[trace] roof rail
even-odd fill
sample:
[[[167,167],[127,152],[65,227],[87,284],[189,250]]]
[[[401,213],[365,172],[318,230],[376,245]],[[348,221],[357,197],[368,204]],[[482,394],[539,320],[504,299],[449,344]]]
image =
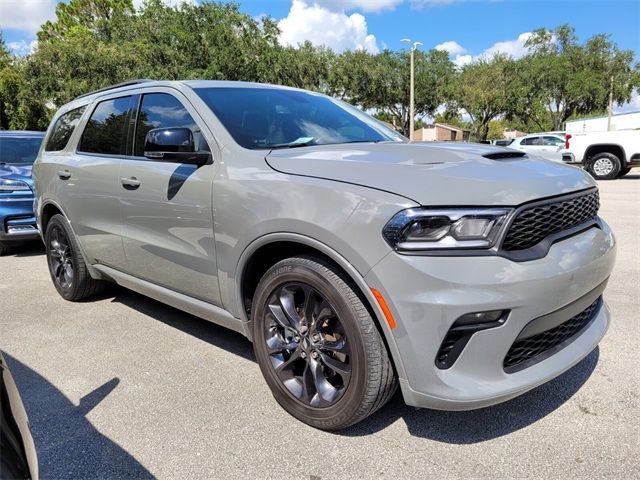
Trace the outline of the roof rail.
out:
[[[98,93],[122,87],[150,82],[154,81],[150,79],[134,79],[136,80],[131,80],[123,82],[113,85],[109,86],[77,96],[75,99],[77,99],[92,95]]]

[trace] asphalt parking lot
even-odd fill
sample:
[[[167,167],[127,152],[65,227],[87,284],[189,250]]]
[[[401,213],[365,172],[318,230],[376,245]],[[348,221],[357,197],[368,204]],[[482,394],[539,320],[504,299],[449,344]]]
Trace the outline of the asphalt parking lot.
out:
[[[386,407],[355,427],[339,433],[323,433],[294,420],[276,404],[260,374],[250,343],[242,336],[115,286],[97,300],[73,304],[60,299],[49,279],[42,247],[33,244],[0,259],[0,344],[24,400],[38,451],[42,478],[295,478],[299,479],[386,478],[590,478],[640,478],[640,168],[623,179],[601,183],[602,215],[612,226],[618,238],[618,261],[605,296],[615,318],[601,346],[563,376],[505,404],[471,412],[440,412],[406,407],[398,394]]]

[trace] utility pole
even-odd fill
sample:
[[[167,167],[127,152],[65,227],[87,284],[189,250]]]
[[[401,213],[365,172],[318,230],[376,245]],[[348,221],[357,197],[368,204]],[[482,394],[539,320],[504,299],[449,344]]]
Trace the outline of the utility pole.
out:
[[[613,111],[613,86],[614,78],[612,74],[611,79],[609,97],[608,110],[608,114],[607,131],[611,131],[611,123]]]
[[[412,44],[410,52],[410,84],[409,127],[409,137],[410,141],[413,141],[414,126],[415,110],[414,87],[414,61],[415,51],[419,46],[424,45],[420,42],[417,41]],[[400,41],[402,42],[411,44],[411,39],[405,38]]]

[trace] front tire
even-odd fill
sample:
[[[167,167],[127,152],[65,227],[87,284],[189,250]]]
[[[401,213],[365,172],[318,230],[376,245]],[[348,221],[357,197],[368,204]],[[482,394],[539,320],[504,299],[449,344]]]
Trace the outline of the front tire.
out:
[[[71,301],[78,301],[96,294],[104,288],[104,282],[91,278],[74,235],[66,219],[62,215],[58,214],[52,217],[47,226],[45,238],[46,256],[51,278],[58,293],[65,299]]]
[[[0,256],[3,256],[9,253],[11,249],[10,248],[7,244],[2,244],[4,243],[0,242]]]
[[[319,429],[338,430],[359,422],[385,404],[397,389],[397,382],[387,350],[372,317],[345,275],[335,266],[319,258],[303,256],[282,260],[270,268],[259,282],[252,305],[252,317],[254,348],[259,366],[276,400],[289,413],[301,421]]]
[[[620,160],[616,155],[604,152],[596,155],[590,159],[588,169],[589,173],[597,180],[611,180],[616,178],[622,167]]]

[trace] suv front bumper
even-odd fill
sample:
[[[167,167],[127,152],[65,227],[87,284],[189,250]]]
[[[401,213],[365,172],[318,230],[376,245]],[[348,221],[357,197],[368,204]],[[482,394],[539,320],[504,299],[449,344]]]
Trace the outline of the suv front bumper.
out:
[[[3,243],[27,241],[40,238],[36,224],[36,220],[33,211],[33,196],[28,197],[8,197],[0,199],[0,239]]]
[[[517,396],[556,377],[577,363],[593,350],[606,332],[610,319],[610,311],[604,302],[590,323],[563,348],[532,365],[512,373],[505,372],[504,359],[517,337],[531,321],[560,310],[587,295],[609,278],[615,259],[615,240],[607,224],[603,221],[601,228],[593,228],[553,245],[546,257],[528,262],[516,262],[497,256],[438,257],[389,254],[366,275],[366,283],[382,292],[398,324],[393,335],[406,376],[400,382],[406,403],[414,406],[448,410],[469,410],[494,404]],[[442,342],[455,320],[465,314],[491,310],[509,310],[508,316],[502,325],[474,333],[452,366],[445,369],[437,368],[435,360]]]

